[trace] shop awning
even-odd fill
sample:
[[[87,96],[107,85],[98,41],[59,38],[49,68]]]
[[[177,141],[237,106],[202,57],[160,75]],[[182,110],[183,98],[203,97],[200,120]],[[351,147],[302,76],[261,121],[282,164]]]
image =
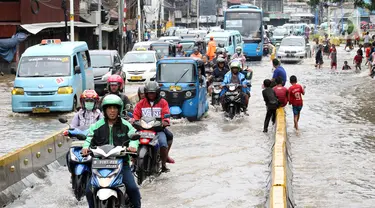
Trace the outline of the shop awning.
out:
[[[61,22],[55,22],[41,23],[29,24],[19,25],[23,28],[34,35],[45,29],[52,28],[61,28],[65,27],[65,22],[63,21]],[[97,25],[88,23],[80,22],[76,22],[75,20],[74,25],[76,27],[81,27],[85,28],[90,27],[97,27]],[[68,20],[68,26],[70,26],[70,22]]]

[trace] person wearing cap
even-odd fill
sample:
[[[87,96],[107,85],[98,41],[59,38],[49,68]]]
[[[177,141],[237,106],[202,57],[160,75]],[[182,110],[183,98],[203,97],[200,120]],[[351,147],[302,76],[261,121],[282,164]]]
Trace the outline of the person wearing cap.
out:
[[[212,61],[215,56],[216,48],[216,42],[214,40],[213,36],[210,37],[210,42],[208,43],[208,47],[207,54],[206,54],[209,58],[210,61]]]
[[[176,48],[177,48],[176,55],[176,57],[185,57],[186,53],[183,51],[183,47],[182,44],[178,44]]]
[[[203,57],[201,53],[199,52],[198,47],[194,47],[193,49],[193,53],[189,56],[194,58],[198,58],[202,59]]]

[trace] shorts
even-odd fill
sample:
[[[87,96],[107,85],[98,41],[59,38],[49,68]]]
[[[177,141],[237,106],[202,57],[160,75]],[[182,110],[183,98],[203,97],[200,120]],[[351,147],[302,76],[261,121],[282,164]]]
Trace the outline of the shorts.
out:
[[[298,115],[302,109],[303,106],[292,106],[293,112],[294,115]]]
[[[336,67],[337,67],[337,63],[333,62],[331,62],[331,67],[335,66]]]

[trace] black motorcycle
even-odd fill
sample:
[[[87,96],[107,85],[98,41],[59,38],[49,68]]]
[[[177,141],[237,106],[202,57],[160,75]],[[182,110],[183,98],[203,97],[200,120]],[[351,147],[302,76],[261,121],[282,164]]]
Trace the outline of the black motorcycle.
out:
[[[235,115],[239,115],[241,111],[242,102],[241,101],[241,95],[239,89],[241,89],[243,87],[239,84],[234,84],[230,83],[232,84],[227,84],[226,87],[228,89],[224,96],[224,102],[226,107],[225,111],[227,116],[231,119],[233,119]]]
[[[138,130],[137,132],[140,136],[139,140],[140,144],[138,150],[138,158],[135,165],[136,171],[135,169],[137,180],[138,185],[141,185],[144,180],[149,176],[154,175],[158,176],[161,172],[162,164],[161,165],[160,146],[158,140],[157,132],[163,131],[163,127],[161,119],[150,117],[144,117],[140,120],[134,122],[133,126]],[[169,115],[166,115],[164,117],[168,119]]]

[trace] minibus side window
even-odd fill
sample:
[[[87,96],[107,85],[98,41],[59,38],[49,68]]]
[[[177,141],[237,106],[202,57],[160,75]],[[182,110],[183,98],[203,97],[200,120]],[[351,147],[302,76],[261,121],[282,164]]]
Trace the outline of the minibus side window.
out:
[[[90,55],[88,50],[86,50],[85,53],[87,59],[88,67],[91,67],[91,60]]]
[[[77,56],[75,54],[73,57],[73,71],[75,71],[75,67],[78,66]],[[75,74],[76,74],[76,73],[75,72]]]
[[[88,69],[89,65],[88,67],[88,61],[86,55],[86,53],[84,52],[80,52],[80,54],[81,54],[84,65],[84,68],[85,70]]]
[[[232,37],[230,35],[229,40],[229,46],[233,45],[232,44]]]

